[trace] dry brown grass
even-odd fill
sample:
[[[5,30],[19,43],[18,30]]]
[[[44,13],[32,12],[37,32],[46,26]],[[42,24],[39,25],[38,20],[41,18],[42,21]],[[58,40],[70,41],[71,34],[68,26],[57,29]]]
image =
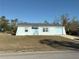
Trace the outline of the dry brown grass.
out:
[[[65,48],[62,49],[61,47],[57,48],[54,48],[44,44],[42,44],[38,41],[45,39],[48,39],[62,41],[60,40],[68,41],[72,41],[69,39],[57,36],[13,36],[5,34],[1,34],[3,35],[0,35],[0,51],[16,51],[14,52],[19,51],[49,51],[53,50],[51,51],[60,50],[65,50]]]

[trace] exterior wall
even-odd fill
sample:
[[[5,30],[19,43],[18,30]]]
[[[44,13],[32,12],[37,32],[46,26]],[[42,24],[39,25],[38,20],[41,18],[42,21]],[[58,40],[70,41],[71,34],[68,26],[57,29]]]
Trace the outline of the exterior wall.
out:
[[[43,32],[42,29],[44,27],[40,27],[39,30],[39,35],[65,35],[66,34],[65,31],[64,27],[47,27],[50,29],[48,31],[50,32]]]
[[[25,35],[66,35],[65,28],[64,27],[52,26],[54,27],[51,26],[46,27],[48,26],[45,27],[41,26],[42,27],[38,27],[38,29],[32,29],[32,27],[30,25],[29,27],[22,27],[18,27],[16,34],[17,36],[22,35],[20,36]],[[48,32],[43,32],[43,28],[48,28]],[[28,30],[28,32],[25,32],[25,29],[27,28]]]
[[[18,27],[16,34],[17,35],[31,35],[32,33],[31,27],[24,27]],[[25,32],[25,29],[27,28],[28,30],[28,32]]]

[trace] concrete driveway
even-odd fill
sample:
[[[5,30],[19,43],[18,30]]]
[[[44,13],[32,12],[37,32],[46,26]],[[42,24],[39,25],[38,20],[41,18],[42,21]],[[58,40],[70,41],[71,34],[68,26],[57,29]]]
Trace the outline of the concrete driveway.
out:
[[[36,52],[22,53],[12,53],[4,54],[0,54],[0,59],[79,59],[79,52],[75,51],[52,51],[48,52]]]

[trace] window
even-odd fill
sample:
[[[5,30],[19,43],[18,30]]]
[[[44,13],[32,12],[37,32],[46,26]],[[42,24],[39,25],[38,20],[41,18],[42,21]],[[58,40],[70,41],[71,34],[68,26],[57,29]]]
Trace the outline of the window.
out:
[[[38,27],[33,26],[32,29],[38,29]]]
[[[25,32],[28,32],[28,30],[25,30]]]
[[[48,28],[43,28],[43,32],[48,32]]]
[[[28,32],[28,28],[25,28],[25,32]]]

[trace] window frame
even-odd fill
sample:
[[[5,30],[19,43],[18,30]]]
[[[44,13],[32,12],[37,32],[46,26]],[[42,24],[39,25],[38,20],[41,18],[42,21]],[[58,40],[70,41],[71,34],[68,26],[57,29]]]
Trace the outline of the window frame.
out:
[[[49,32],[48,28],[46,27],[47,28],[43,28],[43,32]]]

